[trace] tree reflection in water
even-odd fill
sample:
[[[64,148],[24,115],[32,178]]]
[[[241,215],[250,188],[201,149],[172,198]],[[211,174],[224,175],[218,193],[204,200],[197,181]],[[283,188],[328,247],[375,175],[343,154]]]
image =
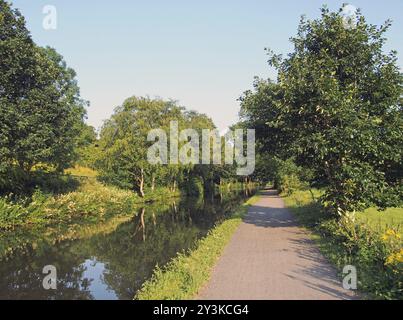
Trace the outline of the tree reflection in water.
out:
[[[43,245],[38,249],[16,254],[9,260],[0,262],[0,299],[132,299],[145,280],[149,279],[155,267],[164,265],[177,254],[193,247],[197,239],[202,237],[222,218],[233,211],[237,205],[253,192],[252,190],[241,190],[240,192],[224,193],[212,198],[186,198],[168,203],[153,203],[139,209],[133,218],[109,230],[103,226],[99,232],[87,238],[76,240],[67,240],[57,244]],[[45,265],[54,265],[57,269],[57,290],[43,290],[42,285],[43,275],[42,270]]]

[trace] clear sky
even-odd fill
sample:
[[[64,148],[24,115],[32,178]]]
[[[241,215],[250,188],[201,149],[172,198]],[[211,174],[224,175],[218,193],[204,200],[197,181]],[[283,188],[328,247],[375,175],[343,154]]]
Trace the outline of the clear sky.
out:
[[[268,68],[264,48],[269,47],[278,53],[287,54],[292,48],[288,39],[296,33],[300,15],[304,14],[309,18],[317,18],[321,5],[326,4],[332,9],[338,9],[346,0],[309,0],[304,1],[290,0],[273,1],[269,0],[235,0],[203,1],[153,0],[149,1],[117,0],[112,1],[100,0],[13,0],[14,6],[19,8],[27,20],[28,26],[36,43],[43,46],[49,45],[63,55],[69,66],[76,70],[82,97],[90,101],[91,105],[88,110],[88,123],[98,128],[112,113],[114,108],[131,95],[147,95],[178,100],[183,106],[208,114],[221,130],[236,121],[239,109],[238,97],[246,90],[251,88],[254,76],[273,77],[273,71]],[[361,8],[369,23],[380,24],[390,17],[394,23],[388,34],[387,50],[396,49],[399,53],[399,61],[402,66],[403,42],[403,0],[372,1],[353,0],[348,3]],[[55,5],[58,17],[56,30],[46,30],[41,26],[44,16],[42,12],[44,5]]]

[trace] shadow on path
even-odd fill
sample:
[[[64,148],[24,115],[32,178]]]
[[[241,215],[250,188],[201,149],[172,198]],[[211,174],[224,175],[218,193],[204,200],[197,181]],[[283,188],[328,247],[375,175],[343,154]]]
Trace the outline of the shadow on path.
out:
[[[284,207],[284,203],[275,190],[264,190],[259,201],[255,205],[251,206],[241,225],[216,265],[209,284],[200,292],[199,299],[271,299],[275,300],[282,299],[326,300],[331,299],[356,299],[355,293],[343,289],[341,282],[334,267],[329,264],[305,230],[299,227],[297,222],[291,212]]]

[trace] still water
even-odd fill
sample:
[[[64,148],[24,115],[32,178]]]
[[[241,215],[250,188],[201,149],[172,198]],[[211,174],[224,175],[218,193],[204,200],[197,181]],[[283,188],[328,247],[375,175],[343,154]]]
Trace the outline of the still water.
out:
[[[130,216],[93,226],[87,236],[74,240],[68,239],[55,243],[51,242],[47,243],[45,237],[41,241],[41,246],[13,254],[10,259],[0,261],[0,299],[132,299],[145,281],[150,278],[156,265],[162,267],[179,252],[185,251],[194,247],[196,240],[206,235],[213,226],[227,215],[232,213],[235,208],[249,196],[252,192],[239,191],[228,194],[205,198],[187,198],[165,203],[155,203],[139,208],[137,212]],[[57,275],[57,290],[45,290],[42,283],[45,276],[42,272],[45,265],[52,265],[56,267]]]

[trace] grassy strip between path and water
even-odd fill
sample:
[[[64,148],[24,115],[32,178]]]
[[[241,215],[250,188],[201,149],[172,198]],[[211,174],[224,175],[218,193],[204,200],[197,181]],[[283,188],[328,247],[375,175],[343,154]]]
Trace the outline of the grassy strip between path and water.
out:
[[[303,226],[312,231],[312,236],[319,246],[322,252],[337,268],[341,275],[344,267],[348,265],[356,266],[358,282],[357,288],[365,297],[372,299],[403,299],[403,249],[402,242],[403,208],[392,208],[382,212],[372,208],[352,216],[340,219],[324,217],[319,204],[317,200],[321,193],[318,189],[310,191],[297,191],[290,195],[284,197],[285,202]]]
[[[163,268],[157,267],[151,279],[145,282],[142,288],[137,294],[135,299],[142,300],[179,300],[194,299],[201,288],[210,278],[212,269],[236,230],[240,224],[243,216],[247,211],[250,205],[257,201],[258,196],[254,196],[238,208],[235,213],[211,230],[206,237],[198,241],[194,249],[186,254],[180,254]]]

